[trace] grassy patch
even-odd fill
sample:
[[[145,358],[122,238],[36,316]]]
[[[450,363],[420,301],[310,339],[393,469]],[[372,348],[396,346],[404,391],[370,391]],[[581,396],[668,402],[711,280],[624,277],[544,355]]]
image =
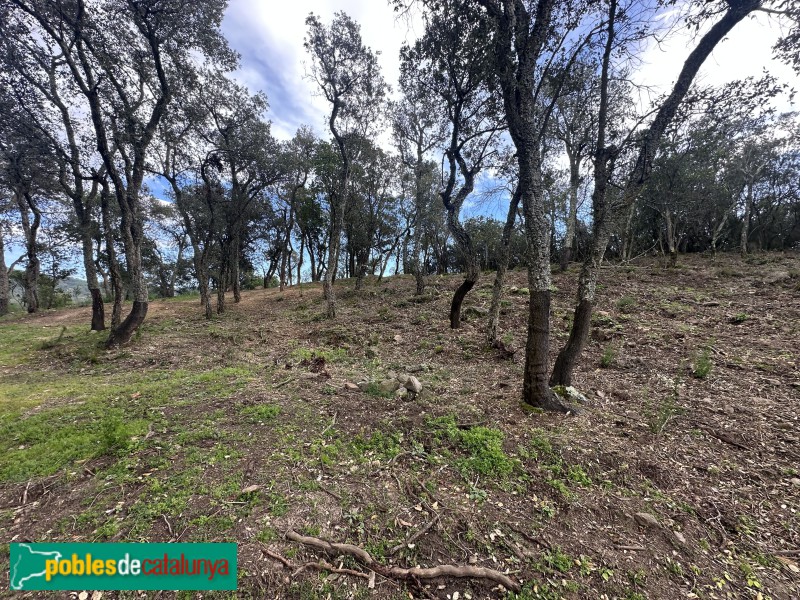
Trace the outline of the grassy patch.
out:
[[[454,416],[450,415],[429,420],[429,426],[438,434],[457,446],[466,455],[456,460],[457,465],[462,474],[475,473],[483,475],[503,478],[509,476],[518,465],[518,461],[508,456],[503,450],[502,446],[504,435],[500,430],[481,426],[476,426],[462,429],[458,427]]]

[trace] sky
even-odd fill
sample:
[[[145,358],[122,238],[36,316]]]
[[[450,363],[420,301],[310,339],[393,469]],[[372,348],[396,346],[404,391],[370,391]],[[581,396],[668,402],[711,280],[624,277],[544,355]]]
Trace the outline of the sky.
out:
[[[273,122],[273,133],[280,138],[290,138],[300,125],[309,124],[319,134],[325,134],[325,120],[328,108],[305,75],[309,59],[303,46],[306,16],[312,11],[328,23],[336,11],[344,11],[360,24],[364,43],[380,53],[379,59],[385,80],[396,88],[399,69],[398,52],[403,42],[413,42],[421,32],[420,21],[410,23],[405,19],[398,19],[386,0],[291,0],[284,2],[266,2],[255,0],[231,0],[223,25],[223,31],[230,43],[242,56],[241,67],[234,76],[254,91],[261,90],[267,94],[271,107],[269,115]],[[771,59],[771,45],[780,32],[773,19],[762,13],[739,24],[729,37],[720,44],[706,63],[699,77],[700,83],[717,85],[750,75],[759,76],[765,67],[776,76],[800,89],[800,78],[788,67]],[[642,65],[635,77],[636,81],[664,91],[674,80],[693,45],[687,32],[674,37],[660,47],[652,46],[645,53]],[[780,108],[789,109],[788,103],[783,101]]]
[[[328,24],[336,11],[344,11],[359,23],[365,44],[380,53],[379,60],[384,78],[395,90],[399,73],[399,49],[404,42],[411,43],[422,33],[420,20],[398,19],[387,0],[231,0],[221,27],[231,46],[241,54],[241,66],[233,75],[253,92],[264,91],[269,99],[273,134],[280,139],[289,139],[302,124],[310,125],[318,135],[328,136],[326,122],[328,106],[306,75],[309,58],[303,46],[306,16],[312,11]],[[800,78],[787,66],[771,58],[771,46],[781,31],[773,19],[763,13],[737,25],[731,35],[718,46],[704,66],[698,78],[701,84],[718,85],[748,76],[759,76],[766,69],[781,80],[800,90]],[[654,92],[666,90],[674,80],[694,43],[689,33],[676,35],[659,46],[652,45],[644,54],[641,66],[634,76],[635,81],[653,87]],[[488,214],[504,219],[507,203],[502,197],[481,203],[471,198],[465,207],[465,215]],[[776,102],[780,110],[799,109],[783,97]],[[9,262],[18,256],[20,247],[9,247],[5,258]],[[157,181],[150,181],[151,190],[157,197],[163,191]]]

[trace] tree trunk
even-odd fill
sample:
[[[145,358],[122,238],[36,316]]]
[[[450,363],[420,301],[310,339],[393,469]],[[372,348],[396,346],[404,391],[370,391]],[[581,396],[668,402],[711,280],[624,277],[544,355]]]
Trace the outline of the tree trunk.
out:
[[[675,238],[675,229],[671,211],[668,209],[665,214],[666,232],[666,239],[668,248],[669,260],[669,268],[675,268],[677,264],[677,248]]]
[[[570,155],[570,182],[569,205],[566,233],[562,250],[560,264],[560,268],[562,272],[566,271],[572,258],[574,240],[577,223],[577,213],[578,191],[580,180],[579,165],[576,157]]]
[[[740,253],[743,258],[748,254],[748,246],[749,228],[751,216],[753,197],[753,183],[751,179],[747,185],[747,191],[745,201],[745,209],[743,217],[742,228],[740,239]]]
[[[493,286],[492,299],[489,315],[487,338],[490,344],[494,344],[497,340],[497,332],[499,321],[500,305],[502,297],[502,291],[509,260],[510,252],[510,244],[513,232],[516,215],[520,200],[519,188],[517,186],[511,199],[504,228],[502,233],[497,270]]]
[[[108,347],[117,347],[128,343],[133,335],[144,321],[148,310],[149,299],[147,283],[142,266],[141,253],[143,232],[142,227],[142,217],[139,211],[126,207],[122,209],[122,234],[127,266],[131,282],[131,290],[133,294],[133,305],[130,313],[117,327],[113,328],[107,344]],[[134,198],[129,201],[128,206],[138,206],[138,199]]]
[[[87,286],[92,299],[92,308],[91,331],[101,331],[106,329],[105,324],[104,305],[97,275],[96,266],[94,260],[94,247],[90,222],[86,223],[87,219],[84,213],[84,221],[81,225],[81,234],[84,266],[87,279]]]
[[[448,207],[447,214],[447,220],[449,228],[464,256],[466,267],[465,279],[454,294],[451,304],[449,316],[451,329],[456,329],[460,327],[461,307],[466,296],[479,279],[480,271],[479,262],[475,252],[471,237],[459,221],[458,210]]]
[[[9,313],[10,309],[10,295],[9,272],[5,262],[5,251],[2,227],[0,225],[0,317]]]
[[[114,240],[110,214],[109,195],[110,195],[107,182],[101,181],[101,214],[104,240],[106,247],[106,252],[108,257],[109,273],[109,277],[111,281],[113,305],[110,326],[112,330],[118,327],[121,321],[122,303],[124,295],[121,273],[114,244]]]
[[[326,302],[326,314],[328,318],[335,318],[336,314],[336,298],[333,284],[335,277],[335,272],[338,264],[340,240],[343,222],[343,206],[336,206],[331,219],[331,226],[329,242],[327,267],[325,271],[323,286],[324,295]]]
[[[41,221],[41,213],[35,200],[29,193],[17,190],[14,193],[20,213],[26,248],[26,267],[24,272],[25,290],[25,302],[28,313],[36,313],[39,309],[38,281],[40,272],[40,263],[37,250],[37,236]],[[32,220],[29,212],[34,216]]]
[[[759,7],[759,0],[743,0],[735,3],[729,3],[730,7],[723,17],[709,29],[687,59],[670,93],[659,109],[650,127],[640,139],[637,160],[627,179],[621,204],[622,210],[630,210],[649,177],[652,170],[652,163],[664,132],[674,117],[681,102],[687,93],[699,69],[718,43],[744,18]],[[557,359],[550,385],[569,385],[574,367],[581,353],[590,324],[591,310],[597,278],[597,272],[611,233],[607,220],[612,219],[615,215],[606,215],[605,201],[600,215],[595,208],[595,217],[593,250],[584,265],[579,286],[579,302],[569,340]],[[581,304],[584,298],[589,301],[581,309]],[[593,208],[598,189],[593,195]]]

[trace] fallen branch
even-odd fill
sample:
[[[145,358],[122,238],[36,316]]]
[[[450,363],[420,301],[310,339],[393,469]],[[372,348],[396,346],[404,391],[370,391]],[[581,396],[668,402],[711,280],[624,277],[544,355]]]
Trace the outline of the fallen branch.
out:
[[[418,531],[403,542],[394,547],[389,550],[389,555],[393,555],[400,550],[418,539],[423,535],[434,525],[439,521],[439,515],[437,514],[433,519]]]
[[[486,579],[502,585],[507,589],[517,592],[521,589],[519,584],[500,572],[489,568],[468,566],[445,565],[429,568],[406,568],[385,566],[378,563],[363,549],[353,545],[330,542],[313,537],[303,536],[291,530],[286,533],[286,537],[293,541],[334,554],[345,554],[353,557],[371,570],[387,578],[414,581],[418,579],[433,579],[439,577],[470,578]]]
[[[349,575],[370,580],[371,576],[363,572],[342,568],[338,568],[323,560],[316,563],[312,562],[306,563],[298,567],[293,564],[286,558],[278,554],[273,552],[267,548],[261,548],[262,553],[271,558],[281,563],[284,567],[293,571],[292,579],[306,569],[314,569],[322,571],[328,571],[333,573]]]

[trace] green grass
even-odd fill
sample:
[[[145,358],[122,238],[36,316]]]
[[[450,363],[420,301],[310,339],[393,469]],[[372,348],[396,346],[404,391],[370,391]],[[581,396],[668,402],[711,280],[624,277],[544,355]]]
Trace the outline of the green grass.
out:
[[[710,357],[711,356],[711,352],[710,348],[706,347],[698,354],[695,360],[692,374],[695,378],[702,379],[708,376],[712,369],[713,364]]]
[[[474,474],[502,478],[509,476],[519,464],[518,460],[510,458],[504,451],[502,447],[504,435],[500,430],[481,426],[476,426],[463,429],[458,427],[454,416],[450,415],[429,420],[429,426],[438,434],[457,446],[462,452],[464,456],[456,460],[456,464],[463,475]]]
[[[110,374],[103,365],[87,365],[86,361],[74,362],[74,357],[90,355],[97,350],[100,340],[80,327],[46,328],[30,324],[11,324],[0,327],[0,365],[8,367],[30,364],[30,368],[18,368],[0,375],[0,481],[22,481],[39,476],[48,476],[75,463],[103,455],[121,455],[146,433],[149,426],[163,417],[149,408],[173,406],[204,399],[225,397],[244,386],[255,374],[248,368],[222,367],[201,372],[157,370],[132,370]],[[73,360],[54,376],[51,364],[64,352]]]
[[[241,412],[242,416],[248,421],[252,423],[262,423],[274,420],[280,414],[281,410],[279,406],[268,404],[261,404],[245,407]]]

